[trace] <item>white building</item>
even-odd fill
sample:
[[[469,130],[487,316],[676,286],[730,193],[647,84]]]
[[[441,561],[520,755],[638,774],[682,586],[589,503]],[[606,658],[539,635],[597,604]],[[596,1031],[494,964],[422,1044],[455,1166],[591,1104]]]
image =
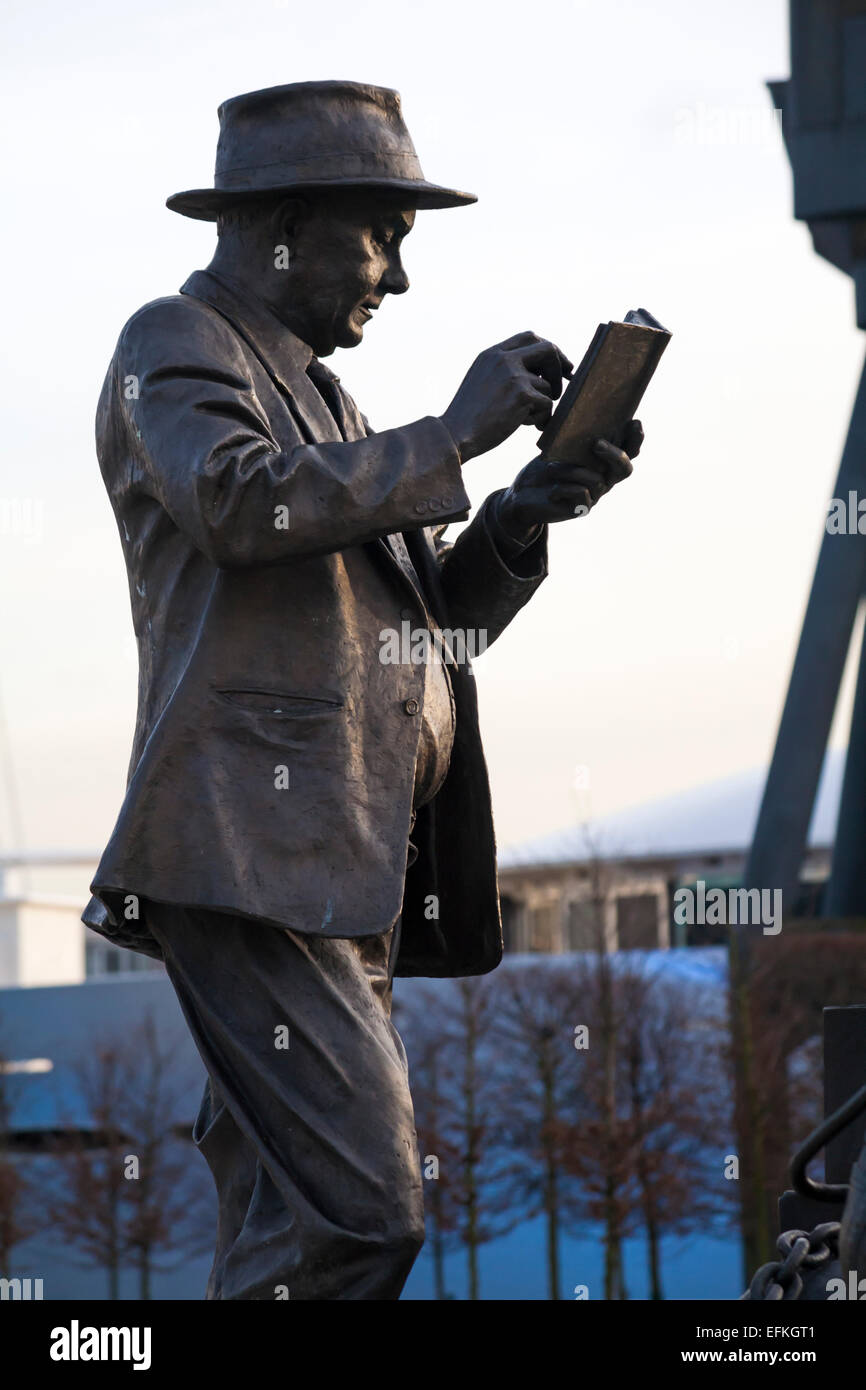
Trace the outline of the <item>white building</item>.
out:
[[[596,948],[641,949],[714,943],[709,931],[678,937],[672,926],[671,902],[674,889],[702,880],[710,887],[737,887],[752,836],[765,775],[758,769],[500,850],[499,863],[506,951],[555,953]],[[0,855],[0,987],[72,984],[109,974],[161,970],[160,964],[145,956],[119,949],[84,927],[80,919],[98,859],[96,852],[43,852]],[[828,754],[819,790],[801,882],[800,910],[816,912],[829,870],[845,755]]]
[[[99,857],[96,852],[42,851],[0,855],[0,987],[77,984],[88,978],[122,972],[162,969],[158,961],[115,947],[84,926],[79,917],[89,898],[89,888]]]
[[[552,953],[591,949],[643,949],[712,944],[726,940],[726,928],[677,929],[672,920],[673,893],[702,879],[707,887],[739,887],[755,824],[765,778],[763,769],[738,775],[500,850],[499,871],[506,950]],[[829,874],[845,755],[831,752],[825,763],[801,874],[800,901],[785,908],[811,916],[820,910],[821,890]]]

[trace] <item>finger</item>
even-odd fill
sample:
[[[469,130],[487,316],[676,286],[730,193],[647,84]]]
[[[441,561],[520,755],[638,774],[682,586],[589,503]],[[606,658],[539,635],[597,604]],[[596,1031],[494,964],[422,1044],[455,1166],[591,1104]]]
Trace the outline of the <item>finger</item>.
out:
[[[566,378],[571,378],[575,369],[574,364],[560,348],[555,347],[559,358],[562,374]]]
[[[532,391],[529,396],[527,409],[524,419],[525,423],[534,425],[541,430],[551,417],[553,407],[551,398],[539,391]]]
[[[538,335],[531,331],[525,331],[512,336],[498,345],[501,350],[508,351],[538,343],[543,341]]]
[[[552,348],[558,357],[562,376],[570,377],[573,372],[574,365],[568,357],[554,344],[531,331],[525,331],[515,335],[499,344],[499,348],[505,351],[510,351],[537,348]]]
[[[632,460],[637,457],[644,441],[644,432],[641,421],[634,419],[627,426],[622,446],[624,451]]]
[[[631,460],[625,452],[606,440],[597,440],[593,447],[593,452],[608,466],[609,474],[613,481],[619,481],[630,475],[633,470]]]
[[[530,367],[549,378],[554,374],[558,382],[561,377],[569,377],[574,370],[573,364],[556,345],[545,338],[540,338],[533,343],[514,349],[523,359],[524,367]]]
[[[607,490],[611,484],[606,470],[552,460],[547,462],[547,476],[550,482],[554,481],[565,484],[575,483],[592,488],[597,487]]]
[[[537,375],[529,378],[529,394],[539,393],[552,402],[554,398],[554,392],[549,381],[543,376]]]
[[[572,485],[557,485],[550,489],[548,496],[550,502],[560,506],[565,505],[571,515],[582,515],[590,510],[596,500],[588,488]]]
[[[569,377],[573,369],[573,364],[554,344],[546,340],[539,340],[532,344],[516,349],[526,367],[531,368],[543,375],[550,381],[556,396],[561,393],[563,377]]]
[[[583,467],[570,467],[565,469],[559,468],[554,471],[552,482],[560,486],[569,487],[579,486],[587,490],[595,502],[608,491],[612,485],[609,479],[599,471]]]

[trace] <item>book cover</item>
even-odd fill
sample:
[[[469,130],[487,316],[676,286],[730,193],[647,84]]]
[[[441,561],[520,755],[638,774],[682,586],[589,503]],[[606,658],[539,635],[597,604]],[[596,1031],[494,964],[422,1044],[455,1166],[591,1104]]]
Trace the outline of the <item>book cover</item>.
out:
[[[601,437],[619,445],[672,334],[645,310],[631,310],[624,320],[599,325],[588,349],[539,439],[538,445],[541,456],[568,463],[596,466],[598,461],[592,451],[594,442]]]

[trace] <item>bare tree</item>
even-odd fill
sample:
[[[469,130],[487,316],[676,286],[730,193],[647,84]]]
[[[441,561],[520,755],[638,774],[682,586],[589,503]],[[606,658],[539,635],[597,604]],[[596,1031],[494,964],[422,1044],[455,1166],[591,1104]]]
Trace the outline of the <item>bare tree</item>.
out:
[[[505,1233],[517,1223],[521,1214],[505,1210],[501,1198],[503,1150],[495,1072],[495,1046],[490,1035],[496,992],[488,979],[462,979],[444,988],[426,990],[415,1002],[436,1025],[438,1043],[428,1034],[427,1045],[437,1049],[435,1130],[441,1149],[439,1165],[443,1216],[441,1231],[444,1240],[455,1240],[466,1251],[468,1298],[480,1298],[479,1252],[482,1245]],[[411,1023],[406,1035],[410,1060],[413,1056]],[[419,1091],[416,1102],[424,1099]]]
[[[788,1186],[790,1155],[821,1116],[821,1052],[822,1012],[825,1007],[859,1004],[866,993],[866,958],[863,923],[786,919],[780,935],[750,937],[746,953],[732,931],[732,1028],[737,1085],[737,1125],[741,1158],[741,1191],[745,1278],[750,1278],[756,1266],[771,1258],[778,1194]],[[811,1052],[812,1064],[807,1063],[806,1044]]]
[[[595,863],[584,904],[583,938],[593,948],[583,954],[525,965],[510,961],[494,979],[443,986],[418,999],[407,1030],[423,1153],[444,1155],[447,1180],[437,1188],[432,1213],[437,1296],[443,1296],[442,1253],[457,1238],[467,1251],[470,1297],[479,1297],[478,1256],[480,1245],[527,1219],[544,1219],[547,1295],[561,1297],[560,1250],[562,1238],[599,1222],[604,1240],[604,1294],[607,1299],[627,1298],[623,1261],[624,1240],[641,1232],[646,1238],[650,1297],[663,1298],[662,1239],[729,1221],[736,1183],[725,1182],[723,1146],[732,1132],[733,1114],[724,1001],[642,958],[608,952],[605,926],[610,897],[605,864]]]
[[[603,857],[593,831],[588,827],[583,830],[588,852],[586,863],[588,890],[584,901],[577,905],[578,916],[583,915],[582,935],[593,947],[588,974],[584,965],[584,980],[589,986],[587,1002],[593,1006],[593,1031],[600,1044],[600,1065],[592,1074],[595,1085],[597,1118],[584,1127],[587,1138],[591,1135],[600,1161],[590,1166],[599,1174],[603,1190],[600,1195],[605,1249],[604,1294],[606,1300],[627,1298],[622,1248],[630,1206],[629,1199],[624,1195],[630,1179],[623,1124],[618,1110],[617,1067],[619,1019],[614,996],[613,971],[610,950],[613,943],[608,938],[608,905],[611,899],[612,869],[610,862]],[[584,1163],[589,1156],[584,1145]],[[595,1049],[591,1055],[594,1060],[599,1054]]]
[[[461,1160],[459,1151],[448,1133],[449,1099],[449,1062],[445,1037],[439,1025],[437,1012],[417,1011],[402,1028],[412,1055],[412,1090],[422,1172],[426,1185],[426,1222],[428,1233],[428,1246],[432,1260],[436,1300],[445,1300],[451,1297],[447,1291],[445,1273],[445,1254],[459,1246],[459,1206]]]
[[[86,1116],[86,1126],[77,1118],[67,1117],[66,1133],[55,1142],[55,1152],[61,1162],[60,1186],[49,1193],[47,1203],[51,1226],[84,1263],[102,1268],[106,1271],[109,1299],[118,1299],[121,1263],[124,1252],[123,1215],[124,1186],[123,1161],[125,1146],[122,1124],[123,1103],[127,1080],[122,1046],[103,1040],[94,1042],[90,1055],[75,1068],[77,1097]]]
[[[34,1185],[25,1175],[20,1157],[15,1154],[13,1142],[11,1082],[12,1077],[11,1064],[8,1058],[0,1052],[0,1277],[10,1278],[13,1253],[17,1247],[39,1231],[42,1224],[41,1208]]]
[[[123,1112],[125,1130],[129,1138],[129,1150],[123,1162],[127,1180],[124,1231],[126,1246],[133,1259],[139,1274],[139,1298],[150,1299],[153,1272],[171,1270],[191,1256],[203,1253],[213,1245],[211,1180],[191,1149],[185,1125],[179,1135],[177,1118],[185,1089],[174,1079],[175,1042],[161,1044],[151,1017],[147,1017],[136,1034],[135,1045],[134,1083],[125,1096]]]
[[[501,1072],[499,1120],[507,1153],[503,1168],[505,1183],[501,1199],[528,1219],[541,1215],[544,1219],[548,1298],[560,1299],[560,1244],[563,1231],[578,1218],[582,1204],[576,1181],[563,1162],[563,1141],[580,1110],[581,1100],[577,1083],[579,1071],[575,1056],[576,1028],[581,1023],[580,997],[573,971],[564,972],[556,962],[549,960],[518,968],[509,965],[497,982],[494,1033]]]
[[[73,1069],[81,1114],[67,1125],[68,1132],[56,1149],[61,1165],[61,1182],[48,1200],[52,1224],[83,1262],[107,1270],[109,1298],[118,1299],[121,1268],[128,1262],[138,1271],[139,1298],[150,1299],[153,1270],[172,1268],[190,1256],[204,1251],[213,1242],[206,1174],[202,1172],[190,1145],[179,1137],[177,1118],[180,1090],[173,1077],[176,1042],[161,1044],[150,1017],[128,1033],[97,1041]]]
[[[733,1126],[733,1094],[724,1060],[727,1040],[726,1023],[705,993],[696,986],[632,967],[617,981],[622,994],[624,1084],[630,1118],[630,1150],[634,1155],[642,1223],[647,1237],[650,1298],[663,1299],[659,1244],[662,1233],[685,1234],[732,1212],[734,1187],[724,1179],[719,1143]],[[715,1163],[714,1181],[708,1181],[708,1168]]]

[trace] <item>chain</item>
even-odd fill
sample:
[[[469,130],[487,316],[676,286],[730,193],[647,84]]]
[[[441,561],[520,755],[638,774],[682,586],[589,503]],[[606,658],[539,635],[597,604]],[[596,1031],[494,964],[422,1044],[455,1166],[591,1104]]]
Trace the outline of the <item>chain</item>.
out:
[[[782,1258],[763,1265],[755,1274],[747,1291],[741,1295],[741,1300],[778,1301],[799,1299],[803,1292],[804,1282],[800,1271],[816,1270],[839,1259],[841,1222],[821,1223],[808,1233],[798,1230],[787,1231],[778,1238],[777,1248]],[[792,1187],[802,1196],[827,1203],[844,1203],[849,1193],[848,1184],[832,1184],[813,1180],[807,1173],[808,1165],[821,1149],[866,1109],[866,1086],[863,1086],[814,1130],[793,1157],[791,1164]]]
[[[763,1265],[755,1274],[747,1291],[741,1296],[741,1300],[786,1301],[800,1298],[803,1288],[803,1280],[800,1271],[814,1269],[830,1263],[838,1258],[840,1222],[827,1222],[818,1225],[809,1233],[797,1230],[785,1232],[777,1239],[777,1248],[782,1258]]]
[[[866,1109],[866,1085],[864,1085],[812,1132],[793,1157],[790,1169],[793,1189],[803,1196],[827,1203],[844,1203],[848,1194],[848,1184],[830,1184],[812,1179],[807,1174],[808,1164],[826,1144],[843,1130]]]

